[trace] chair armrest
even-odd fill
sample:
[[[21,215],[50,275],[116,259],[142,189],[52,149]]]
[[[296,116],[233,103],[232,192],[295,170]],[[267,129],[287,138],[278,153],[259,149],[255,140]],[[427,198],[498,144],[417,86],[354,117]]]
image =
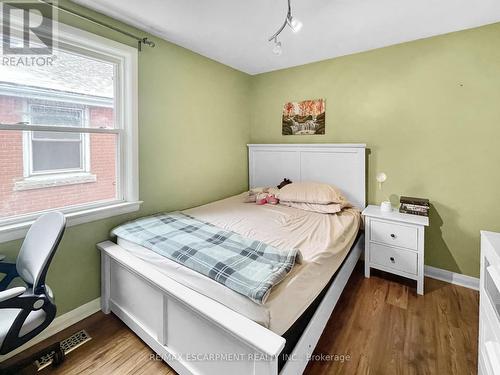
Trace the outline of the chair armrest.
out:
[[[14,287],[0,292],[0,302],[2,302],[18,296],[22,294],[26,291],[26,287]]]
[[[42,300],[45,302],[41,305],[53,304],[53,301],[45,294],[32,294],[31,292],[25,293],[27,289],[23,287],[15,287],[17,288],[12,288],[5,291],[1,292],[0,297],[0,309],[5,309],[9,308],[18,309],[28,310],[39,309],[33,305],[38,302],[36,301]],[[4,299],[4,293],[9,293]]]

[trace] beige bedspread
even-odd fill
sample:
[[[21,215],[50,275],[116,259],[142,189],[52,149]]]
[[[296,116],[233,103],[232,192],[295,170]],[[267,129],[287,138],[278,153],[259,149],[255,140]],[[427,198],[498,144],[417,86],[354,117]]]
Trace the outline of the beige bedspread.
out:
[[[188,214],[222,228],[236,232],[243,236],[260,240],[279,249],[300,248],[303,259],[301,264],[296,264],[288,276],[279,284],[273,288],[265,304],[259,305],[227,288],[215,281],[142,247],[119,238],[118,244],[142,259],[158,267],[163,273],[181,283],[219,302],[281,335],[289,328],[319,294],[343,261],[355,239],[360,225],[360,215],[358,209],[347,209],[337,214],[321,214],[279,205],[275,206],[268,205],[260,206],[250,203],[243,203],[243,194],[184,211]]]

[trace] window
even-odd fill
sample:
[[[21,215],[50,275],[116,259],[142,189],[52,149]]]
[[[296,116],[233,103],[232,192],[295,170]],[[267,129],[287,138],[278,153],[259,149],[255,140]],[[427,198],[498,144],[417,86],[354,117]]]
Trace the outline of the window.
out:
[[[0,242],[24,236],[27,227],[42,212],[55,209],[65,212],[70,225],[139,209],[137,178],[137,51],[132,48],[65,25],[59,24],[58,44],[53,64],[40,66],[0,64]]]
[[[28,175],[45,174],[51,174],[69,172],[88,172],[90,168],[88,160],[88,136],[80,133],[68,133],[41,131],[29,132],[29,138],[28,143],[25,147],[24,158],[26,158],[29,165]],[[67,106],[57,106],[50,103],[44,104],[31,104],[29,110],[30,124],[35,125],[84,127],[85,116],[83,107]],[[58,156],[64,154],[64,159]]]

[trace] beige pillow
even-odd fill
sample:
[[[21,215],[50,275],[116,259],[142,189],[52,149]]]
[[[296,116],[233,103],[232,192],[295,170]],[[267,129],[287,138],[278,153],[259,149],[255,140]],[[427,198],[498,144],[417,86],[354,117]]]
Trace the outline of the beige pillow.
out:
[[[338,203],[344,206],[344,207],[350,204],[340,191],[339,189],[332,185],[322,183],[308,182],[298,182],[289,184],[280,189],[277,196],[281,201],[309,203],[316,204],[323,204]]]
[[[343,208],[342,204],[337,203],[323,204],[308,203],[300,202],[294,202],[280,201],[280,204],[286,206],[303,210],[326,214],[334,214],[340,212]]]

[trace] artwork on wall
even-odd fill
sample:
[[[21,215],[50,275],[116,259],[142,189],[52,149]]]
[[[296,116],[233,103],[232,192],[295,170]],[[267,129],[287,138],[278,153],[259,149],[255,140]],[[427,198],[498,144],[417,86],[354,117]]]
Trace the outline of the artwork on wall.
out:
[[[298,102],[289,102],[284,104],[282,119],[282,135],[300,135],[325,134],[325,99],[316,99],[314,100],[306,100]]]

